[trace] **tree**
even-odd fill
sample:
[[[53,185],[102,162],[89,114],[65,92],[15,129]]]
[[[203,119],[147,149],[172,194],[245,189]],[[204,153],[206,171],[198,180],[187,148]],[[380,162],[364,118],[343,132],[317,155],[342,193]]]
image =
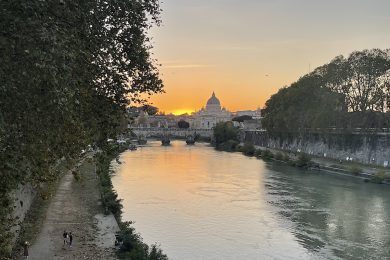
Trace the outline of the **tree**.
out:
[[[250,120],[254,119],[250,116],[248,115],[244,115],[242,116],[235,117],[231,120],[233,121],[240,122],[244,122],[246,120]]]
[[[269,132],[303,132],[310,129],[334,127],[341,128],[375,128],[390,127],[387,117],[384,113],[390,109],[390,58],[389,51],[374,49],[352,53],[347,59],[340,55],[329,63],[317,68],[313,72],[306,75],[288,87],[283,88],[266,102],[262,124]]]
[[[151,105],[143,105],[142,109],[148,113],[148,115],[156,115],[159,111],[159,109],[158,108]]]
[[[184,120],[180,120],[178,123],[178,127],[181,129],[188,129],[190,126],[190,124]]]
[[[142,101],[141,93],[150,94],[162,91],[163,86],[155,62],[150,55],[151,46],[146,32],[154,24],[160,24],[159,16],[160,10],[158,0],[141,1],[121,0],[98,1],[94,0],[76,1],[5,0],[0,2],[0,23],[2,30],[0,37],[0,55],[2,59],[0,66],[0,169],[2,176],[0,180],[0,236],[10,238],[7,217],[11,203],[8,193],[22,182],[45,182],[57,178],[51,167],[61,158],[71,159],[76,157],[87,144],[94,142],[103,147],[108,137],[114,137],[124,128],[125,109],[130,102]],[[6,255],[5,249],[10,239],[0,240],[0,255]]]
[[[262,122],[263,126],[268,130],[272,132],[303,132],[307,129],[332,127],[338,121],[338,112],[343,110],[343,96],[326,88],[322,87],[322,78],[315,75],[308,75],[303,77],[289,87],[282,88],[267,101],[263,110],[264,118]]]
[[[230,140],[233,141],[238,141],[238,129],[234,126],[232,122],[218,122],[213,131],[217,148],[224,143]]]
[[[349,111],[355,112],[359,111],[364,112],[369,110],[383,112],[390,108],[388,107],[389,100],[388,89],[390,85],[390,58],[389,51],[376,49],[371,50],[355,51],[347,58],[339,56],[332,60],[330,63],[316,69],[314,73],[321,75],[324,79],[324,85],[334,91],[344,95]]]

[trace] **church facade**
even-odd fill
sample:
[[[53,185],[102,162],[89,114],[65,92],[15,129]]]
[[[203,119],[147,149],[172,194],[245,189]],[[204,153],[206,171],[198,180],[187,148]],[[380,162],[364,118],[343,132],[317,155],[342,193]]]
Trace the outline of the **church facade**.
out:
[[[217,123],[222,122],[230,121],[232,118],[232,113],[227,110],[221,106],[221,104],[219,100],[216,96],[214,92],[213,92],[211,97],[209,98],[205,107],[198,111],[192,114],[193,119],[192,128],[205,129],[211,129],[216,126]]]

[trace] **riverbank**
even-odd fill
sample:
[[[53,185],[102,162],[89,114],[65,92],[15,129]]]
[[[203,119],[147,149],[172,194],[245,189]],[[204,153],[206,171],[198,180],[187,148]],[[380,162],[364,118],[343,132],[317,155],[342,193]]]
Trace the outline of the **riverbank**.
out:
[[[29,259],[109,259],[156,259],[163,260],[167,258],[156,245],[149,246],[142,242],[142,238],[135,231],[130,222],[121,221],[122,206],[118,197],[111,184],[112,171],[110,167],[112,161],[127,148],[114,145],[109,145],[102,151],[87,154],[71,169],[66,171],[60,179],[47,190],[47,196],[44,200],[37,198],[34,202],[26,219],[22,225],[22,233],[19,240],[21,246],[25,241],[29,241]],[[73,242],[72,247],[63,244],[63,231],[72,232],[73,236]],[[16,249],[13,259],[23,259],[21,250]]]
[[[76,167],[66,172],[59,182],[56,190],[48,201],[47,206],[33,203],[31,211],[46,212],[41,215],[30,214],[23,226],[29,225],[34,227],[27,229],[21,239],[29,239],[30,246],[29,253],[29,259],[115,259],[114,244],[116,228],[111,215],[101,217],[104,211],[100,201],[99,183],[95,173],[95,165],[91,153],[78,163]],[[73,245],[70,247],[64,244],[62,235],[64,230],[73,233]],[[14,256],[15,260],[21,258],[20,254]],[[36,221],[32,221],[35,217]]]
[[[318,157],[304,153],[277,149],[253,145],[252,143],[239,143],[233,140],[229,140],[219,145],[219,150],[230,152],[240,152],[247,156],[255,156],[255,157],[287,164],[291,166],[321,171],[332,174],[342,175],[361,179],[366,182],[371,182],[379,184],[390,184],[390,172],[387,168],[376,166],[363,164],[356,162],[348,162],[340,160],[336,160],[331,158]]]
[[[366,182],[372,182],[380,184],[390,184],[390,174],[389,170],[383,167],[376,166],[364,164],[356,162],[351,162],[338,160],[330,158],[318,157],[311,155],[283,150],[274,149],[257,146],[253,146],[257,149],[268,150],[274,155],[273,160],[285,163],[287,162],[283,158],[287,157],[291,160],[298,161],[301,154],[303,154],[309,159],[312,164],[307,167],[313,170],[327,172],[327,173],[340,175],[352,177],[361,179]],[[284,155],[281,159],[280,154]]]
[[[132,225],[132,222],[122,220],[122,206],[121,201],[113,187],[111,179],[112,175],[116,172],[111,168],[111,164],[114,159],[120,164],[119,155],[127,149],[127,146],[108,145],[102,152],[96,156],[97,166],[97,174],[100,186],[99,185],[102,205],[106,214],[111,214],[114,218],[113,222],[118,223],[118,230],[116,233],[115,247],[116,245],[116,256],[122,259],[136,259],[143,260],[141,259],[149,260],[153,259],[158,260],[167,260],[167,257],[157,245],[148,245],[143,242],[141,237],[135,230]]]

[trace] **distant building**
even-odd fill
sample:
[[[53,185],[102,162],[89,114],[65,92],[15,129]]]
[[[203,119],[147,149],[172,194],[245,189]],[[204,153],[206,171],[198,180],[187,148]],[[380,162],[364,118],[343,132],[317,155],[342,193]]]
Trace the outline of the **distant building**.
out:
[[[212,95],[207,102],[206,107],[199,110],[199,111],[192,114],[193,120],[191,127],[193,128],[206,129],[210,129],[216,126],[217,122],[224,122],[232,120],[232,113],[227,110],[221,106],[221,104],[219,100],[213,91]]]
[[[261,109],[259,108],[256,110],[249,110],[237,111],[235,114],[236,117],[243,116],[250,116],[254,119],[261,119]]]

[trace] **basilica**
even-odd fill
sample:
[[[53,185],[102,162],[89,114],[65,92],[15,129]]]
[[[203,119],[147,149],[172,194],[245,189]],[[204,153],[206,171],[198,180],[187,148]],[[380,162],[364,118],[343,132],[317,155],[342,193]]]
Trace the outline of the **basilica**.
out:
[[[213,92],[211,97],[208,100],[206,106],[197,112],[192,114],[193,123],[192,124],[192,128],[205,129],[211,129],[216,126],[217,123],[220,122],[230,121],[232,118],[232,113],[228,111],[224,108],[222,108],[219,100],[216,96],[214,92]]]

